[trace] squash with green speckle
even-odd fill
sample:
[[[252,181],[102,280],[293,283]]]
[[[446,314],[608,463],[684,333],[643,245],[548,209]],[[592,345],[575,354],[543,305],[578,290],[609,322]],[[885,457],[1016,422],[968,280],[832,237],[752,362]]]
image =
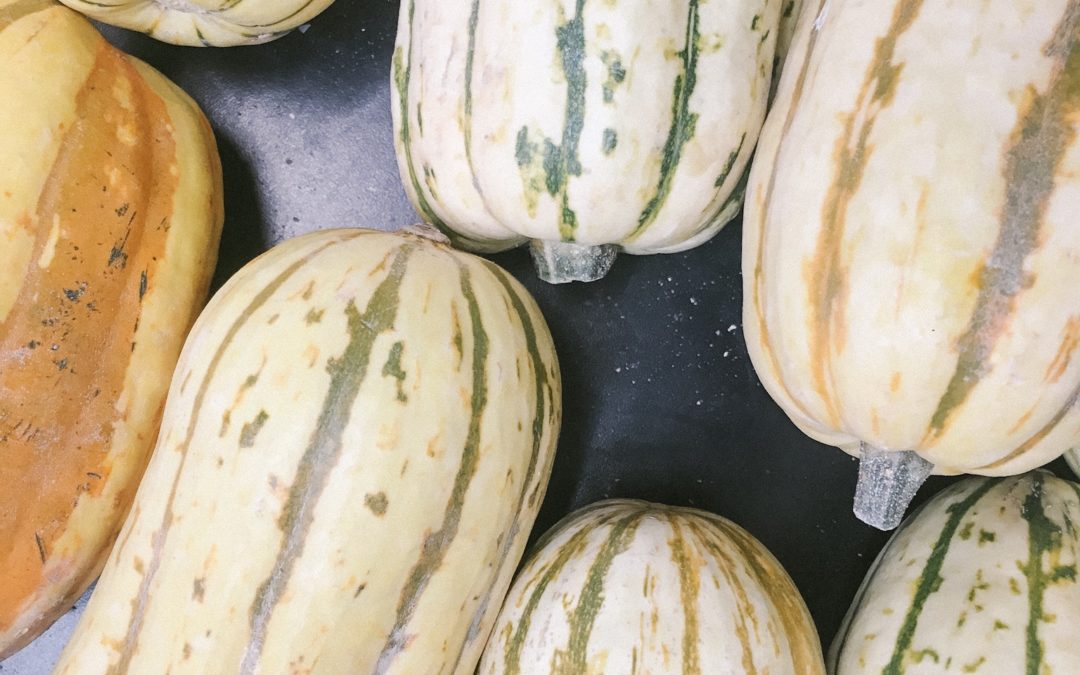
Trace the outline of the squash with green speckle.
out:
[[[159,442],[113,553],[56,671],[73,674],[254,672],[371,673],[472,673],[546,490],[561,416],[560,373],[549,332],[536,304],[520,284],[494,264],[417,234],[331,229],[286,241],[241,269],[211,301],[186,342],[169,394]]]
[[[1043,675],[1047,673],[1074,673],[1080,661],[1080,579],[1076,576],[1080,548],[1080,485],[1040,470],[1013,478],[968,478],[940,492],[902,524],[873,563],[831,648],[829,665],[832,675],[968,673]]]
[[[679,673],[691,675],[744,675],[752,672],[779,675],[823,675],[825,669],[817,633],[801,596],[780,564],[753,536],[728,520],[703,511],[630,500],[609,500],[590,505],[568,516],[544,536],[517,577],[501,611],[477,673],[484,675],[553,675]]]
[[[539,273],[547,281],[593,280],[605,274],[618,251],[640,254],[682,251],[707,241],[740,210],[746,168],[764,118],[782,12],[797,14],[797,2],[774,0],[705,1],[592,0],[528,2],[516,0],[402,0],[393,66],[392,109],[399,167],[408,194],[422,217],[464,248],[488,252],[507,249],[530,240]]]

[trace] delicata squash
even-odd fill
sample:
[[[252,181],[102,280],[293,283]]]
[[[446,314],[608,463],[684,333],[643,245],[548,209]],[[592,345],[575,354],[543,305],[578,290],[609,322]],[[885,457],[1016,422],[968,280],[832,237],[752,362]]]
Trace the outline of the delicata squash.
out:
[[[708,240],[736,215],[742,203],[745,171],[765,115],[782,12],[789,22],[799,4],[790,0],[738,0],[723,3],[698,0],[592,2],[500,0],[402,0],[393,66],[392,107],[398,163],[407,193],[424,220],[439,227],[458,247],[487,252],[507,249],[529,241],[540,278],[554,283],[597,280],[608,271],[618,252],[650,254],[684,251]]]
[[[880,527],[895,528],[916,488],[930,472],[1014,475],[1049,462],[1080,441],[1080,99],[1080,4],[1072,0],[993,0],[965,3],[920,0],[834,1],[805,3],[773,107],[762,133],[751,174],[745,213],[743,263],[745,333],[752,362],[769,393],[808,435],[863,458],[855,509],[861,518]]]
[[[160,440],[113,553],[56,671],[75,675],[182,672],[472,673],[546,491],[561,417],[561,383],[551,337],[534,301],[512,277],[489,262],[416,234],[356,230],[326,230],[286,241],[245,267],[210,301],[185,345],[169,394]]]
[[[195,103],[154,69],[112,48],[82,16],[48,0],[0,0],[0,88],[9,94],[0,99],[0,345],[0,617],[0,659],[16,651],[66,611],[99,572],[128,509],[155,438],[168,384],[186,333],[205,297],[215,263],[223,216],[220,164],[211,129]]]

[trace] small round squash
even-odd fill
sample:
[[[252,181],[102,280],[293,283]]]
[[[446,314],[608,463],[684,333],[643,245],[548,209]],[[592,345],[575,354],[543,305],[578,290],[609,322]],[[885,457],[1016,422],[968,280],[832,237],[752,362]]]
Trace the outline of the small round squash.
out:
[[[477,672],[487,675],[574,675],[586,673],[707,673],[711,675],[741,675],[754,672],[781,675],[823,675],[825,671],[817,633],[799,592],[777,560],[751,535],[726,519],[701,511],[628,500],[606,500],[578,510],[545,534],[506,598]]]

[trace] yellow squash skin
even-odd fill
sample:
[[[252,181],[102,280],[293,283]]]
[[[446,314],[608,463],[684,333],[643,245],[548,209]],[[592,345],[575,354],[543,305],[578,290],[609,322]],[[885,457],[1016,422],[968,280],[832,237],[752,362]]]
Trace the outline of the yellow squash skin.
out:
[[[766,672],[775,675],[824,675],[825,669],[817,632],[799,592],[778,561],[749,533],[726,519],[700,510],[672,507],[633,500],[605,500],[576,511],[546,534],[516,579],[502,609],[478,670],[485,675],[574,675],[592,673],[628,674],[743,675]]]
[[[10,93],[0,101],[0,269],[0,486],[0,626],[0,659],[25,645],[63,613],[96,577],[121,526],[154,442],[167,388],[186,333],[205,297],[215,263],[223,215],[220,163],[210,127],[194,102],[156,71],[110,47],[84,17],[46,0],[0,0],[0,89]]]
[[[766,388],[800,428],[816,439],[856,453],[861,443],[887,451],[914,451],[939,473],[1016,474],[1049,462],[1080,439],[1080,231],[1075,219],[1080,210],[1080,4],[1074,0],[884,1],[820,0],[806,3],[751,172],[744,227],[744,328],[752,361]]]
[[[89,604],[56,670],[61,674],[127,673],[288,672],[472,673],[546,489],[561,415],[560,375],[550,336],[536,305],[520,285],[495,265],[417,235],[334,229],[288,240],[244,268],[209,302],[186,343],[169,395],[159,442],[128,519]]]
[[[265,43],[280,37],[314,18],[332,4],[333,0],[108,0],[104,2],[84,0],[61,0],[64,4],[97,20],[113,25],[145,33],[161,41],[177,45],[222,47]]]

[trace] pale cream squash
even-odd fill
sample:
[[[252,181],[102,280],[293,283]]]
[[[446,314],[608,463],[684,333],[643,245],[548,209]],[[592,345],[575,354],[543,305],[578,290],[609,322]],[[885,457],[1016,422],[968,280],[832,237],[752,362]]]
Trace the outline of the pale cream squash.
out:
[[[1080,234],[1075,214],[1080,212],[1080,4],[1070,0],[998,0],[963,2],[821,0],[806,4],[753,165],[746,204],[743,254],[745,334],[753,364],[767,389],[798,426],[814,438],[866,457],[858,498],[860,515],[880,526],[895,527],[913,490],[929,472],[1013,475],[1049,462],[1080,441]]]
[[[1072,674],[1080,663],[1080,642],[1075,638],[1080,619],[1080,577],[1076,574],[1080,556],[1080,485],[1041,471],[1008,478],[967,478],[938,493],[896,531],[870,568],[832,645],[829,665],[832,675],[936,675],[940,673]]]
[[[779,675],[823,675],[825,671],[817,633],[800,594],[778,561],[752,535],[728,520],[703,511],[630,500],[606,500],[574,512],[544,535],[508,594],[478,670],[483,675],[569,675],[600,673],[744,675],[751,672]]]
[[[681,251],[705,242],[736,215],[741,205],[744,174],[764,117],[782,8],[794,15],[798,3],[769,0],[706,1],[702,0],[546,0],[542,2],[402,0],[393,68],[392,107],[399,167],[408,194],[422,217],[442,229],[458,246],[481,251],[504,250],[531,240],[540,276],[548,281],[593,280],[605,274],[618,250],[640,255]]]
[[[546,490],[561,416],[560,376],[551,338],[535,303],[515,280],[493,264],[415,234],[333,229],[288,240],[242,268],[210,302],[187,340],[169,394],[159,443],[112,555],[56,671],[63,674],[126,673],[291,672],[472,673]]]

